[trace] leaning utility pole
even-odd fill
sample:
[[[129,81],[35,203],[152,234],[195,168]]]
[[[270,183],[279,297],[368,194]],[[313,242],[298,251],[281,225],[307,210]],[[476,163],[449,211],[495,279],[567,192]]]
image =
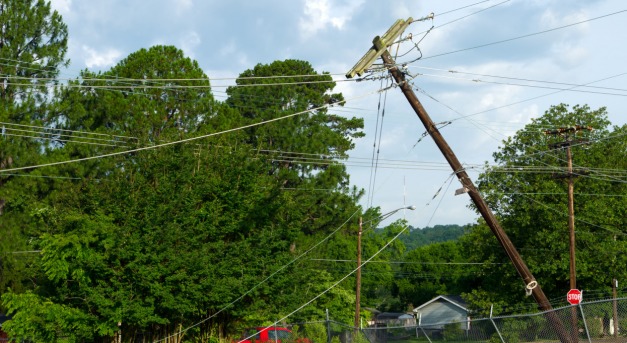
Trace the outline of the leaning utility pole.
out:
[[[393,58],[387,49],[414,20],[410,17],[407,21],[400,19],[381,37],[377,36],[373,40],[373,45],[369,50],[345,76],[350,79],[356,75],[360,75],[373,64],[376,59],[381,56],[385,65],[397,84],[401,89],[409,103],[414,110],[430,136],[431,136],[468,194],[506,253],[524,282],[526,289],[530,291],[541,309],[547,312],[548,318],[557,330],[558,336],[562,342],[571,342],[571,338],[566,332],[562,323],[555,313],[548,299],[510,240],[472,182],[461,163],[451,149],[422,105],[409,84],[405,79],[405,75],[399,70]]]

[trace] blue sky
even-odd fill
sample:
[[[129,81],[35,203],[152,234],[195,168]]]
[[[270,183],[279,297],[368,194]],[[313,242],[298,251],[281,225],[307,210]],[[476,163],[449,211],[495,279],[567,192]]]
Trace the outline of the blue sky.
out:
[[[367,50],[376,35],[382,35],[396,19],[421,18],[434,12],[434,20],[413,23],[404,34],[412,33],[412,43],[418,43],[423,56],[420,61],[411,41],[399,47],[399,53],[410,51],[407,55],[397,58],[397,62],[408,62],[408,71],[416,76],[413,84],[422,91],[417,93],[434,122],[454,121],[440,130],[461,162],[469,166],[492,162],[491,155],[504,140],[554,104],[587,104],[594,109],[606,105],[614,125],[626,124],[627,97],[626,73],[627,49],[624,43],[627,30],[627,4],[621,0],[485,0],[414,1],[394,0],[228,0],[111,0],[103,1],[53,0],[52,5],[63,17],[69,28],[69,56],[71,64],[61,77],[76,77],[81,69],[107,70],[132,52],[158,44],[175,45],[198,62],[211,79],[215,98],[223,99],[225,89],[239,73],[256,65],[289,58],[309,61],[316,70],[330,72],[338,82],[338,88],[348,101],[340,114],[365,118],[367,137],[359,141],[348,162],[352,183],[369,191],[361,204],[379,206],[384,213],[406,205],[416,205],[416,211],[400,212],[390,219],[406,218],[415,228],[443,224],[464,224],[476,221],[477,215],[467,208],[470,199],[465,195],[454,196],[460,183],[450,178],[451,170],[429,136],[417,143],[425,130],[397,88],[378,94],[382,81],[346,82],[344,75]],[[537,87],[569,88],[573,86],[528,82],[521,79],[582,85],[614,76],[591,85],[602,88],[579,87],[580,92],[541,88]],[[371,169],[372,149],[377,144],[379,168]],[[379,105],[385,108],[385,116],[379,131],[376,123],[381,124]],[[480,169],[468,169],[471,178],[476,179]],[[382,138],[375,143],[375,131]]]

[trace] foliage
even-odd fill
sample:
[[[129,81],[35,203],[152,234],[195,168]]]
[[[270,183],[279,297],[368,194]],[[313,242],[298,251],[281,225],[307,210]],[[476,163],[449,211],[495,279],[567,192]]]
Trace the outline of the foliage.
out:
[[[447,341],[454,341],[463,340],[464,338],[464,331],[461,327],[460,323],[452,323],[444,325],[443,332],[443,339]]]
[[[42,0],[0,0],[0,23],[2,23],[2,33],[0,37],[0,58],[3,62],[0,66],[0,82],[4,85],[0,90],[0,101],[4,104],[20,103],[34,96],[40,100],[47,92],[46,85],[57,75],[59,66],[66,66],[70,62],[64,58],[67,51],[67,28],[58,12],[51,10],[50,2]],[[12,122],[24,122],[29,112],[14,111],[8,119]]]
[[[370,259],[374,262],[367,263],[362,269],[362,290],[361,294],[363,306],[375,308],[381,311],[405,310],[405,304],[399,302],[399,299],[394,292],[394,282],[398,279],[396,276],[396,264],[382,263],[384,261],[400,261],[405,251],[405,247],[401,240],[397,238],[407,234],[408,228],[406,220],[397,220],[383,229],[369,230],[365,232],[363,240],[363,261]],[[373,254],[377,254],[376,258]]]
[[[40,126],[46,109],[49,86],[53,84],[54,77],[58,75],[58,68],[70,62],[64,58],[67,48],[67,28],[59,14],[51,10],[50,3],[42,0],[0,0],[0,25],[2,29],[0,36],[0,81],[0,120],[3,124],[0,140],[0,169],[7,169],[43,163],[47,158],[41,153],[49,136],[31,133],[20,125]],[[37,273],[31,267],[37,255],[26,251],[31,250],[28,243],[32,229],[30,213],[44,202],[54,183],[52,179],[44,180],[40,172],[31,169],[17,173],[0,173],[0,229],[2,236],[0,243],[0,294],[10,288],[17,292],[21,292],[33,286]]]
[[[412,304],[412,307],[418,306],[439,295],[453,294],[458,295],[463,291],[467,290],[469,285],[465,282],[468,278],[469,267],[463,263],[467,260],[462,256],[459,243],[451,241],[447,242],[431,244],[411,251],[406,254],[399,269],[399,274],[404,277],[395,279],[395,286],[402,304]]]
[[[250,127],[247,131],[247,143],[251,144],[254,148],[272,155],[278,155],[269,167],[269,173],[277,175],[284,183],[285,187],[296,187],[305,179],[316,180],[322,190],[332,184],[348,186],[348,179],[344,166],[333,163],[296,163],[302,156],[326,159],[347,157],[346,153],[354,147],[353,139],[362,137],[363,119],[345,117],[328,113],[327,105],[343,105],[343,95],[331,93],[335,84],[328,73],[318,74],[308,62],[296,60],[276,61],[268,65],[258,64],[254,68],[241,73],[236,82],[238,87],[231,87],[227,89],[228,98],[226,104],[239,110],[249,124],[264,122],[268,124]]]
[[[55,101],[46,113],[46,121],[73,132],[87,130],[108,137],[110,145],[75,145],[72,137],[47,145],[46,158],[65,160],[115,152],[122,148],[142,147],[131,153],[49,168],[47,172],[66,173],[76,179],[51,182],[38,201],[19,208],[20,193],[17,187],[7,205],[9,220],[24,217],[29,226],[30,249],[42,251],[34,267],[37,283],[34,293],[16,293],[6,300],[16,314],[24,313],[24,308],[15,306],[36,297],[49,306],[44,310],[59,313],[59,322],[44,323],[62,332],[74,324],[93,334],[88,339],[107,341],[119,329],[129,338],[149,332],[155,337],[166,337],[198,322],[207,323],[185,334],[192,339],[220,329],[220,335],[232,330],[295,313],[293,321],[323,317],[314,306],[299,307],[304,301],[320,294],[317,304],[330,309],[341,321],[352,319],[354,303],[352,288],[332,287],[335,281],[328,272],[304,261],[291,264],[302,251],[342,223],[347,214],[356,213],[359,192],[348,189],[348,177],[342,164],[318,167],[315,173],[272,172],[275,160],[250,145],[245,131],[214,137],[213,132],[242,125],[246,119],[237,108],[214,102],[207,79],[197,65],[174,47],[158,46],[131,54],[108,72],[97,75],[84,70],[80,78],[59,89]],[[350,145],[340,129],[326,127],[327,135],[317,137],[317,146]],[[45,332],[29,315],[14,316],[15,333]],[[292,94],[305,104],[324,98],[315,88]],[[282,135],[304,142],[308,137],[284,131]],[[176,140],[206,136],[194,143],[171,143]],[[324,125],[313,121],[309,129],[318,132],[315,125]],[[169,83],[179,79],[185,80],[182,86]],[[162,144],[158,149],[144,148],[154,144]],[[310,191],[321,188],[328,189],[323,193]],[[289,179],[293,188],[285,190]],[[73,337],[82,337],[80,329]],[[303,152],[312,147],[302,146]]]
[[[405,244],[407,251],[410,251],[420,247],[434,243],[446,242],[447,241],[456,240],[465,233],[464,227],[453,224],[451,225],[436,225],[433,227],[426,227],[421,229],[417,228],[410,228],[408,235],[404,235],[400,237],[401,241]]]
[[[563,178],[551,177],[566,173],[566,155],[564,149],[550,149],[551,144],[569,140],[575,168],[575,196],[577,284],[581,289],[607,290],[609,295],[612,278],[624,276],[626,261],[619,252],[625,248],[625,234],[621,228],[625,227],[627,203],[623,195],[627,189],[622,175],[615,171],[626,169],[627,127],[611,127],[604,108],[593,110],[586,106],[569,106],[561,104],[550,108],[543,116],[534,120],[514,136],[507,139],[493,157],[498,165],[480,176],[478,185],[505,230],[549,298],[562,298],[569,288],[567,185]],[[530,302],[530,298],[525,299],[522,283],[510,263],[500,263],[508,259],[485,224],[479,223],[461,240],[466,248],[465,255],[471,260],[484,262],[482,269],[484,276],[479,289],[492,294],[486,298],[500,299],[512,305]],[[553,130],[574,125],[591,126],[592,131],[584,130],[576,134],[556,136],[544,134],[544,130]]]
[[[308,62],[296,60],[276,61],[268,65],[258,64],[253,69],[243,72],[237,80],[238,87],[230,87],[226,90],[228,95],[227,104],[239,109],[243,116],[252,122],[269,121],[288,114],[300,114],[279,123],[255,127],[250,131],[249,140],[256,148],[264,149],[322,154],[336,154],[341,157],[345,156],[346,152],[354,147],[351,139],[364,136],[359,130],[363,125],[363,120],[355,118],[348,119],[335,115],[329,114],[324,106],[334,104],[343,105],[343,95],[330,93],[335,85],[329,73],[317,74]],[[320,166],[299,166],[304,174]]]
[[[307,338],[316,343],[321,342],[327,342],[327,329],[323,323],[313,323],[309,324],[303,326],[303,336]]]
[[[68,306],[51,302],[28,291],[20,295],[10,292],[3,294],[2,299],[9,313],[14,315],[12,319],[4,323],[2,329],[12,337],[28,340],[37,343],[60,342],[80,342],[93,339],[94,331],[94,317]]]

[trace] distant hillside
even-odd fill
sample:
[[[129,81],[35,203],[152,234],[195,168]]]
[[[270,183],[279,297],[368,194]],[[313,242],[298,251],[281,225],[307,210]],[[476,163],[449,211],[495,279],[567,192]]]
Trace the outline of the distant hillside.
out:
[[[453,224],[451,225],[437,225],[433,227],[427,227],[423,229],[410,227],[409,235],[402,235],[399,237],[405,245],[408,252],[419,247],[434,243],[455,240],[464,234],[464,228],[465,227]]]

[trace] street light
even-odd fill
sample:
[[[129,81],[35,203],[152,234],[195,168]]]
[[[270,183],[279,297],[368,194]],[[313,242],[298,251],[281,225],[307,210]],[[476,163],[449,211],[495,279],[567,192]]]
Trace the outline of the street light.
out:
[[[371,223],[376,221],[380,222],[388,218],[399,211],[404,210],[415,210],[416,208],[413,204],[409,206],[401,207],[381,215],[380,216],[369,221],[364,223],[364,224]]]
[[[362,251],[361,247],[362,225],[362,218],[360,215],[359,222],[359,226],[357,246],[357,259],[356,282],[356,306],[354,323],[355,331],[355,335],[360,325],[360,300],[361,278],[361,257]],[[402,207],[389,212],[378,217],[370,221],[379,220],[379,222],[390,217],[392,215],[401,210],[409,209],[410,210],[414,210],[417,208],[411,204],[410,206]]]

